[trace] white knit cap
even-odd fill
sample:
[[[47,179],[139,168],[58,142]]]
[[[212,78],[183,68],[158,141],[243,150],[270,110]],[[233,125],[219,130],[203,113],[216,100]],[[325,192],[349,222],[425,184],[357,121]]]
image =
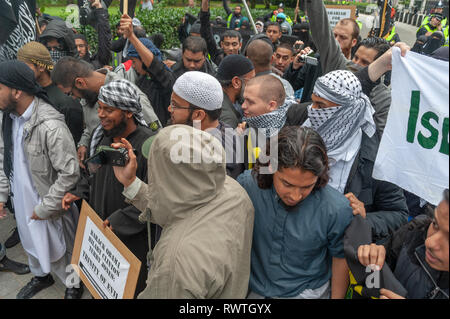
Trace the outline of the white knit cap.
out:
[[[223,91],[221,86],[217,79],[207,73],[195,71],[185,73],[177,79],[174,85],[173,90],[174,93],[191,104],[205,110],[211,111],[219,109],[222,107],[223,97]]]

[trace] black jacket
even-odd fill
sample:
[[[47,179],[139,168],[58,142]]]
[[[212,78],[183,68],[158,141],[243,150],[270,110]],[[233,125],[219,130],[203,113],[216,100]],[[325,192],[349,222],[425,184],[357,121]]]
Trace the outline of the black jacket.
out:
[[[78,99],[74,99],[64,94],[54,83],[42,89],[44,89],[47,93],[48,97],[53,106],[61,113],[64,115],[66,123],[74,139],[75,145],[77,145],[82,135],[84,129],[83,124],[83,112],[82,107]]]
[[[377,134],[370,138],[363,132],[360,151],[359,151],[351,169],[344,192],[345,194],[352,192],[358,199],[364,203],[367,214],[367,219],[370,223],[372,227],[373,241],[379,244],[384,242],[388,237],[400,227],[407,222],[408,216],[408,210],[405,198],[402,189],[391,183],[373,179],[372,175],[375,161],[379,145],[379,139]]]
[[[386,249],[386,262],[393,271],[395,276],[408,291],[407,298],[414,299],[449,299],[449,273],[432,269],[425,260],[425,248],[424,244],[427,236],[427,232],[431,222],[431,218],[425,215],[420,215],[407,224],[400,228],[384,245]]]
[[[136,81],[136,85],[147,95],[162,125],[165,127],[170,118],[170,114],[168,110],[170,103],[173,85],[174,85],[176,78],[173,72],[168,69],[158,58],[154,58],[152,64],[147,68],[143,63],[143,67],[149,75],[142,76]]]
[[[320,64],[317,66],[306,64],[302,67],[297,70],[293,70],[293,64],[292,62],[285,72],[283,77],[288,81],[289,81],[295,91],[304,88],[301,99],[301,102],[308,102],[312,101],[311,96],[312,95],[315,83],[318,77],[322,76],[322,69]],[[316,58],[321,59],[317,53]]]
[[[238,124],[240,123],[242,118],[241,114],[237,111],[230,99],[228,95],[224,91],[224,97],[222,105],[222,111],[220,116],[220,120],[228,125],[233,128],[237,128]]]
[[[64,45],[64,50],[66,50],[70,56],[78,57],[78,51],[75,43],[73,31],[66,26],[66,22],[58,19],[54,19],[49,22],[47,26],[41,35],[39,39],[40,43],[45,43],[47,38],[53,38],[61,40]]]
[[[218,66],[224,58],[225,56],[223,49],[217,47],[217,44],[214,38],[210,21],[210,12],[200,11],[201,33],[201,37],[204,38],[207,44],[208,51],[210,55],[213,62]]]
[[[89,62],[93,65],[95,69],[99,69],[105,66],[110,64],[112,58],[111,49],[111,41],[112,37],[111,30],[109,22],[109,15],[107,9],[100,8],[93,10],[93,14],[96,22],[95,27],[98,37],[98,49],[96,54],[90,58]]]

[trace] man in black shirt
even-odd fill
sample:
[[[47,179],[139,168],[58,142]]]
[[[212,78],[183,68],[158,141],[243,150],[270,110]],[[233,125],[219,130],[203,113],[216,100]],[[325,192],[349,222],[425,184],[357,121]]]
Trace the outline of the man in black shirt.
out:
[[[135,294],[136,297],[145,287],[145,281],[147,277],[147,254],[149,250],[146,225],[139,222],[138,218],[140,213],[135,207],[126,203],[122,193],[123,187],[115,178],[112,166],[104,165],[94,171],[88,162],[89,172],[84,172],[75,189],[65,195],[63,199],[63,208],[67,209],[72,202],[82,198],[88,201],[91,206],[97,213],[112,229],[122,241],[142,263]],[[141,152],[142,144],[155,133],[147,127],[143,117],[142,109],[136,89],[126,80],[120,79],[108,83],[100,88],[98,114],[101,124],[92,134],[88,156],[92,157],[96,152],[97,146],[109,146],[113,143],[121,142],[121,139],[126,138],[136,150],[138,166],[137,173],[140,179],[147,181],[147,162]],[[151,231],[152,235],[151,242],[152,248],[156,243],[161,229],[153,225]]]

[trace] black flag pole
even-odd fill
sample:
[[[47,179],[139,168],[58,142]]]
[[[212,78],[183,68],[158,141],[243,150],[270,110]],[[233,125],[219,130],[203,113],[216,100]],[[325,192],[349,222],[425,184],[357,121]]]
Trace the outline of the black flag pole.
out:
[[[390,3],[390,0],[381,0],[383,1],[379,1],[379,7],[381,8],[379,17],[380,19],[380,26],[378,34],[379,35],[377,36],[382,38],[388,34],[391,21],[390,20],[392,7]]]

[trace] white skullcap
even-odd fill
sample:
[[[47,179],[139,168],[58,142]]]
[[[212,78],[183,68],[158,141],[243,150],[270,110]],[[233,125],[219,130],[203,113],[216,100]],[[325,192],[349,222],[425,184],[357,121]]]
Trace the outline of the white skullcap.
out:
[[[205,110],[211,111],[219,109],[222,107],[223,97],[223,92],[222,87],[216,78],[204,72],[191,71],[185,73],[177,79],[174,85],[173,90],[174,93],[191,104]]]

